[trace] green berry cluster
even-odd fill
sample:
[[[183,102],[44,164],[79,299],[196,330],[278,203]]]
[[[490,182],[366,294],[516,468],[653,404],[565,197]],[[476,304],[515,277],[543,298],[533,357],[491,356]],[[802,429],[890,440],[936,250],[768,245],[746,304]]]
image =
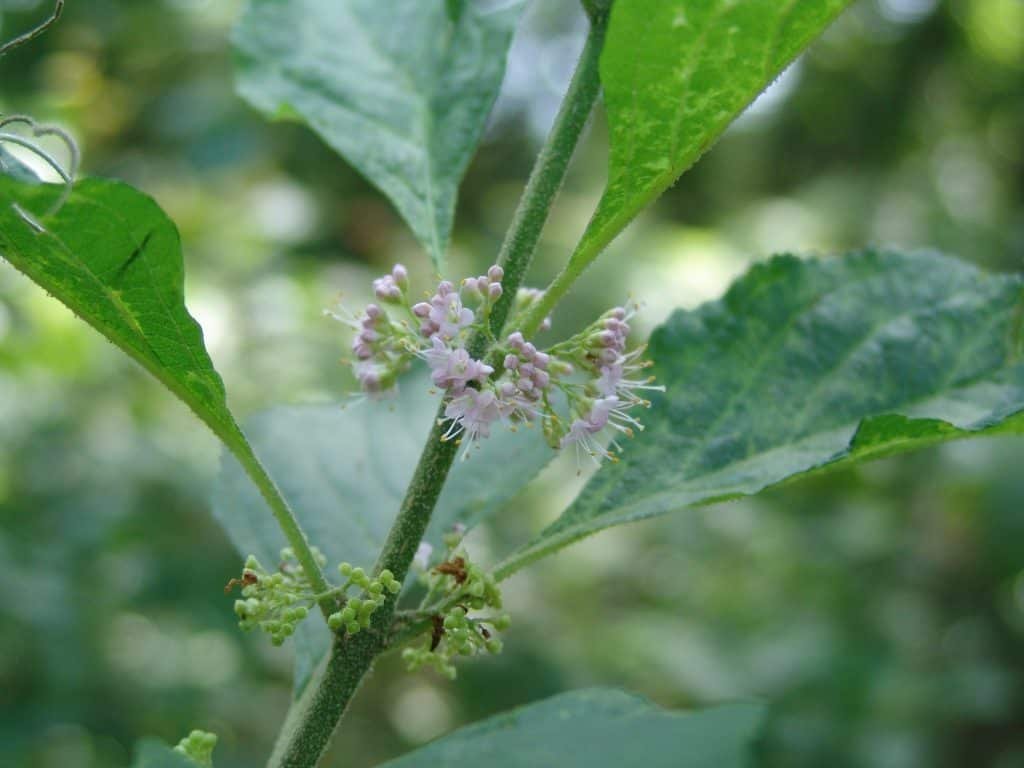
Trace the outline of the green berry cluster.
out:
[[[245,562],[241,578],[230,581],[225,591],[230,591],[235,585],[242,585],[242,599],[236,600],[234,610],[239,619],[239,626],[246,631],[258,629],[269,634],[274,645],[282,645],[286,638],[292,635],[298,623],[304,619],[319,598],[306,578],[304,572],[290,548],[281,550],[281,562],[277,571],[269,573],[254,556],[250,555]],[[313,553],[321,567],[326,563],[326,558],[314,548]]]
[[[200,730],[193,730],[174,747],[174,751],[184,755],[190,760],[203,768],[213,768],[212,754],[219,738],[214,734]]]
[[[430,616],[433,631],[425,644],[404,649],[402,656],[410,672],[428,666],[450,679],[455,679],[456,669],[453,662],[456,657],[485,653],[498,654],[502,649],[502,641],[494,636],[494,632],[506,630],[511,621],[507,614],[495,614],[502,608],[502,597],[494,577],[469,560],[465,550],[458,546],[460,535],[446,535],[445,542],[449,549],[446,560],[425,573],[425,580],[428,590],[421,612]],[[469,615],[474,611],[486,611],[486,615]]]
[[[241,578],[231,580],[224,591],[229,592],[236,586],[241,586],[242,598],[235,602],[234,609],[243,630],[259,629],[269,634],[274,645],[280,645],[294,633],[296,627],[323,598],[331,598],[338,601],[340,609],[328,617],[328,624],[333,631],[345,631],[352,635],[369,626],[372,614],[384,602],[385,593],[396,594],[401,590],[401,583],[386,569],[372,579],[363,569],[342,562],[337,569],[345,580],[342,585],[318,595],[306,578],[291,549],[281,550],[281,563],[276,571],[268,572],[252,554],[246,560]],[[321,567],[327,560],[316,548],[312,548],[314,556]],[[347,591],[354,587],[362,591],[361,596],[346,598]]]
[[[342,593],[352,585],[363,590],[363,597],[355,596],[347,599],[341,609],[328,617],[328,626],[334,631],[344,631],[351,635],[369,627],[373,612],[384,603],[385,592],[395,595],[401,590],[401,584],[388,569],[384,569],[374,578],[369,577],[362,568],[352,566],[348,563],[341,563],[338,570],[341,576],[347,580],[341,588]]]

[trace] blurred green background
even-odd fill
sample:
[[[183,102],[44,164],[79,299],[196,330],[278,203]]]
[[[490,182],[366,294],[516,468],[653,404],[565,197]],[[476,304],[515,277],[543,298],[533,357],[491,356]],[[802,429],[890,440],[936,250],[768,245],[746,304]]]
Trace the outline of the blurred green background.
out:
[[[506,590],[515,620],[501,657],[463,665],[458,682],[404,673],[395,658],[382,661],[340,734],[328,765],[370,766],[458,725],[563,690],[597,683],[623,687],[675,708],[755,696],[773,704],[760,753],[764,766],[1024,767],[1024,442],[1006,438],[962,443],[790,485],[757,497],[606,532],[511,580]],[[238,631],[223,586],[241,562],[209,515],[206,495],[217,470],[218,445],[187,411],[124,356],[6,264],[0,268],[0,765],[21,768],[125,766],[138,736],[174,741],[194,726],[220,733],[218,767],[261,765],[289,701],[290,652]],[[1024,253],[1024,3],[1019,0],[861,0],[728,133],[716,148],[610,249],[558,313],[555,332],[570,332],[628,292],[645,304],[643,334],[677,307],[714,299],[749,262],[781,250],[835,252],[865,244],[938,247],[995,270],[1020,270]],[[353,384],[340,359],[349,340],[320,314],[343,291],[353,307],[366,299],[370,279],[401,260],[425,283],[429,264],[389,205],[312,134],[296,125],[267,125],[233,94],[228,33],[241,4],[233,0],[69,0],[66,17],[52,33],[0,60],[0,112],[23,112],[67,126],[81,141],[87,173],[122,178],[154,195],[181,227],[186,249],[188,300],[241,416],[277,402],[341,401]],[[451,261],[453,276],[489,265],[581,45],[584,24],[573,0],[535,0],[518,33],[504,89],[483,145],[464,183]],[[565,259],[601,191],[606,158],[605,127],[599,117],[588,134],[537,257],[531,280],[541,286]],[[579,486],[574,462],[560,462],[544,473],[473,544],[485,560],[497,558],[557,514]],[[47,1],[0,0],[0,37],[9,38],[43,15]]]

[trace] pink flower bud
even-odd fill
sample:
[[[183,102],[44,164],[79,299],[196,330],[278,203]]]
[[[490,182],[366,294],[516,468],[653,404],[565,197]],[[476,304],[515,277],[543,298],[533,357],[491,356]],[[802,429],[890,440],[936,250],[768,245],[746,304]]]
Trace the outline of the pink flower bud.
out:
[[[488,288],[488,294],[491,300],[497,300],[502,294],[503,290],[501,284],[498,282],[493,282]]]
[[[428,316],[431,309],[431,305],[425,302],[419,302],[412,307],[412,311],[417,317],[424,318]]]
[[[503,269],[497,265],[493,265],[488,269],[487,275],[491,281],[495,282],[499,282],[503,279],[504,273]]]

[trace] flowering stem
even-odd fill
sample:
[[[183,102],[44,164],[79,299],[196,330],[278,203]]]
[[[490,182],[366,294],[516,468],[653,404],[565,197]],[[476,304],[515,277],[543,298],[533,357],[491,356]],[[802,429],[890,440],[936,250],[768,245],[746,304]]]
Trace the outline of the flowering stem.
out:
[[[560,111],[528,181],[497,261],[504,270],[503,284],[505,291],[492,310],[489,332],[478,332],[468,341],[467,350],[473,358],[482,358],[493,338],[500,337],[514,299],[530,261],[585,124],[600,90],[598,66],[606,25],[606,16],[596,16]],[[374,659],[387,648],[397,597],[390,594],[373,614],[370,628],[356,635],[337,635],[326,665],[293,708],[269,763],[270,767],[308,768],[314,766],[328,744],[333,731]],[[375,566],[375,574],[387,568],[399,582],[403,582],[424,534],[459,447],[455,440],[444,440],[444,408],[442,404],[398,514]]]

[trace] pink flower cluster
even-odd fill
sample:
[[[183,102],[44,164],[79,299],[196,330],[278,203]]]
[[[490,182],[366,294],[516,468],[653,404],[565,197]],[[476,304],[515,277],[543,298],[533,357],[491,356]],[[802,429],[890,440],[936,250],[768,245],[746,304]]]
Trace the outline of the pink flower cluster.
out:
[[[627,411],[651,404],[637,394],[640,389],[662,389],[651,384],[652,379],[633,376],[648,365],[638,360],[643,348],[627,351],[630,312],[621,306],[611,309],[581,333],[542,352],[518,330],[492,344],[486,361],[473,358],[466,346],[473,333],[489,334],[490,311],[503,294],[503,269],[493,265],[485,275],[464,279],[459,287],[442,280],[428,300],[413,304],[408,301],[409,274],[398,264],[390,273],[374,281],[374,290],[380,304],[370,304],[361,317],[349,319],[335,315],[357,331],[352,345],[356,375],[363,390],[373,395],[394,387],[398,376],[417,358],[426,361],[433,384],[444,392],[448,425],[442,438],[466,440],[467,448],[490,436],[495,424],[515,425],[540,421],[550,445],[559,448],[575,445],[594,458],[613,458],[600,436],[608,430],[629,435],[643,427]],[[523,288],[516,294],[508,324],[515,328],[520,318],[540,299],[541,292]],[[551,396],[557,389],[568,403],[569,419],[559,414]],[[392,306],[400,318],[395,320],[384,306]]]

